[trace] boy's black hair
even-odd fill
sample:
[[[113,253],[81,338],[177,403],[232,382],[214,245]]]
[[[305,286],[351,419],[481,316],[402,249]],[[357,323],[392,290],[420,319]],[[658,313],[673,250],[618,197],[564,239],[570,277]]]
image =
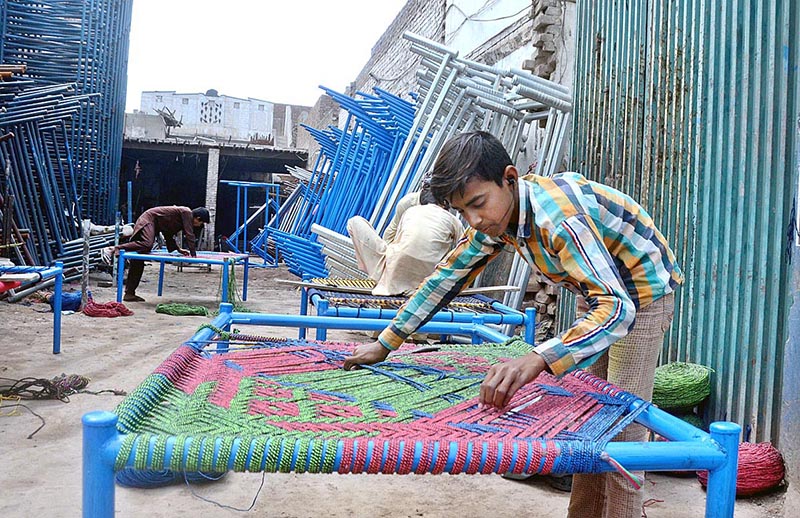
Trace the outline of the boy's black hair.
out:
[[[198,207],[192,210],[192,216],[199,218],[202,222],[206,223],[210,223],[210,214],[208,209],[204,207]]]
[[[476,131],[458,135],[447,141],[443,146],[434,164],[430,180],[431,192],[439,203],[448,203],[452,195],[456,193],[463,194],[467,183],[473,178],[477,177],[485,181],[492,181],[502,186],[506,166],[513,164],[507,151],[499,140],[489,133],[482,131]]]

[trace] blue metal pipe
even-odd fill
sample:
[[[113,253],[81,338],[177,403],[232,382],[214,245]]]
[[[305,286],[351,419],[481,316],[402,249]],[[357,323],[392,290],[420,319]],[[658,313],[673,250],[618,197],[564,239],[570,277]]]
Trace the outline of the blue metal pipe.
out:
[[[82,445],[83,457],[83,477],[82,514],[84,518],[113,518],[115,505],[114,470],[114,464],[120,436],[116,427],[118,419],[117,415],[110,412],[103,411],[89,413],[83,416],[83,441]]]

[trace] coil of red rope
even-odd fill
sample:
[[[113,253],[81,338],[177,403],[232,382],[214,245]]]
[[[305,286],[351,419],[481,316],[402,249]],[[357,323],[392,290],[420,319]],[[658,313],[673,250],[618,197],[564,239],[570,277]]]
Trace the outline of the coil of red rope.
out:
[[[132,310],[128,309],[124,304],[116,302],[98,303],[94,302],[90,297],[82,310],[83,313],[91,317],[104,317],[111,318],[121,316],[130,316],[134,314]]]
[[[781,484],[785,475],[785,468],[783,458],[780,452],[768,442],[760,443],[743,443],[739,445],[738,464],[738,472],[736,486],[736,496],[751,496],[775,488]],[[703,487],[707,487],[708,471],[698,471],[697,476]]]

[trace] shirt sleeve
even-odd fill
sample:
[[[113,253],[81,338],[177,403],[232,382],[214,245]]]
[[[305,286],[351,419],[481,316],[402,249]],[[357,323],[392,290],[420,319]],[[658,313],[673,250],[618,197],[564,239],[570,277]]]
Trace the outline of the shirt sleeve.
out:
[[[193,224],[193,216],[191,210],[181,211],[181,217],[185,244],[192,257],[196,256],[196,241]]]
[[[465,287],[469,286],[490,261],[499,254],[503,246],[488,236],[469,228],[454,250],[439,264],[431,275],[425,279],[417,290],[400,309],[390,325],[377,338],[383,346],[391,350],[397,350],[409,335],[430,320],[432,316],[454,299]]]
[[[164,241],[168,251],[172,252],[178,249],[178,247],[174,237],[174,235],[164,235]],[[165,231],[163,234],[167,234]]]
[[[613,259],[594,224],[581,214],[564,220],[556,229],[551,238],[553,250],[570,279],[580,287],[590,308],[588,312],[561,335],[544,342],[534,349],[547,363],[554,374],[559,375],[590,365],[612,344],[627,335],[634,322],[636,311],[635,304],[627,292]]]
[[[387,244],[392,243],[395,239],[400,220],[408,208],[419,204],[419,195],[418,191],[413,193],[410,193],[401,198],[397,204],[394,215],[386,229],[382,237]]]

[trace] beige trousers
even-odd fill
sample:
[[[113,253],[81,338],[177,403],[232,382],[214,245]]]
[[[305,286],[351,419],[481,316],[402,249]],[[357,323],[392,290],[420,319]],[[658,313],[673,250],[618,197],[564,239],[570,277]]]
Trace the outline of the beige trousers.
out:
[[[671,323],[674,311],[674,295],[670,294],[660,298],[637,312],[634,326],[628,335],[611,346],[606,353],[586,371],[605,380],[649,402],[652,398],[655,370],[665,334]],[[568,518],[641,518],[645,487],[638,491],[617,472],[607,472],[600,474],[582,474],[573,476],[571,495]],[[635,423],[626,428],[613,440],[618,441],[648,441],[647,429]],[[586,313],[587,308],[583,299],[579,299],[578,314]],[[644,472],[635,472],[643,478]]]

